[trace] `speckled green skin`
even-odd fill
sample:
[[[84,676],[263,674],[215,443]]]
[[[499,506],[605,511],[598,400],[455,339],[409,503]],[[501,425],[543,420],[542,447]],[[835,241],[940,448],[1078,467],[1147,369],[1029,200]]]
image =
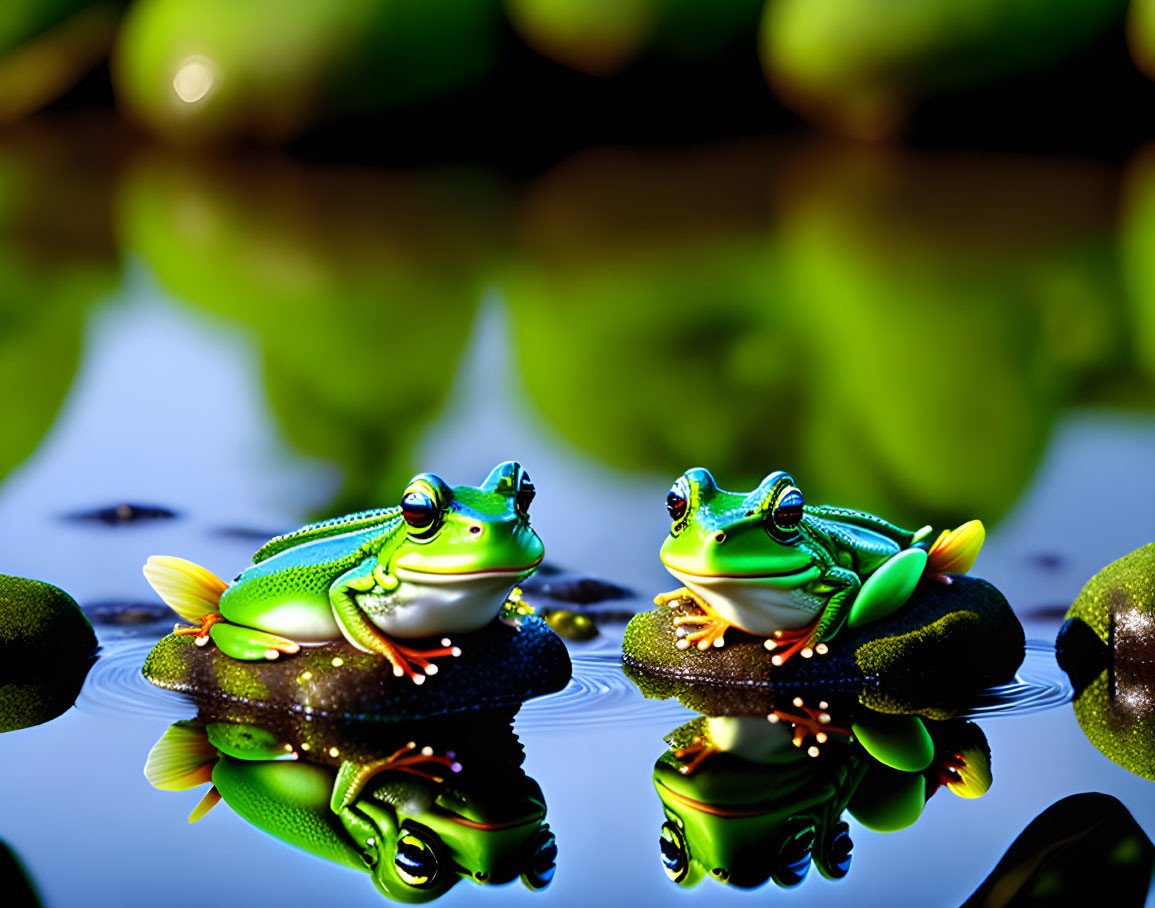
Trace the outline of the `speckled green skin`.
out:
[[[1059,662],[1070,676],[1076,690],[1074,710],[1081,729],[1094,746],[1108,758],[1139,776],[1155,781],[1155,709],[1152,705],[1152,693],[1155,689],[1155,542],[1112,562],[1090,579],[1070,608],[1056,642]]]
[[[0,574],[0,732],[32,726],[52,719],[72,705],[93,662],[97,641],[90,623],[73,599],[59,588],[37,581]]]
[[[518,629],[496,620],[481,630],[456,637],[462,656],[442,661],[437,683],[418,687],[404,678],[396,678],[386,658],[362,652],[345,641],[305,648],[288,660],[249,662],[232,659],[214,647],[197,647],[190,636],[168,636],[159,641],[147,658],[142,672],[152,683],[213,703],[241,702],[258,711],[282,712],[286,709],[310,714],[392,722],[413,720],[469,710],[507,706],[563,688],[570,678],[571,664],[564,644],[538,615],[521,616]]]
[[[723,648],[676,650],[670,643],[678,610],[664,605],[636,616],[628,625],[623,643],[623,661],[647,696],[681,696],[687,682],[699,683],[715,697],[750,700],[766,694],[807,688],[853,699],[877,711],[945,718],[981,689],[1010,681],[1024,656],[1024,635],[1021,625],[1000,592],[985,580],[957,574],[949,586],[930,579],[920,583],[904,608],[871,625],[843,629],[826,656],[792,660],[782,666],[773,666],[760,638],[734,633]]]

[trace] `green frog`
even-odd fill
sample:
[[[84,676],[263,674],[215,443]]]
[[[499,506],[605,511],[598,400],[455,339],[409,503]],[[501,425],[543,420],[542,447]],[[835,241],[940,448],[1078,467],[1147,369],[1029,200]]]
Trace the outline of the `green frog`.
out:
[[[521,769],[523,753],[508,721],[480,715],[471,718],[382,727],[327,722],[322,718],[287,729],[285,716],[268,725],[233,718],[176,722],[151,749],[144,774],[157,789],[175,791],[211,785],[188,819],[195,824],[222,800],[249,823],[282,840],[318,856],[370,874],[378,891],[389,899],[412,903],[434,900],[465,878],[486,885],[503,885],[519,877],[532,890],[546,887],[553,878],[557,851],[555,837],[545,821],[546,805],[540,786]]]
[[[434,658],[461,655],[448,634],[476,631],[498,617],[516,584],[531,574],[543,558],[543,543],[530,525],[529,508],[536,490],[522,465],[508,461],[496,467],[480,487],[450,487],[435,473],[418,474],[405,488],[399,506],[361,512],[310,525],[269,541],[254,554],[253,563],[229,585],[199,565],[171,556],[150,556],[143,573],[163,600],[194,627],[176,628],[175,633],[195,635],[198,646],[213,641],[225,654],[241,660],[276,659],[301,647],[346,639],[359,649],[389,658],[397,677],[407,676],[417,685],[438,671]],[[421,650],[402,645],[397,640],[442,636],[440,647]]]
[[[676,619],[678,648],[724,646],[724,634],[731,626],[763,638],[776,666],[799,653],[804,658],[829,651],[827,643],[846,621],[852,628],[875,621],[902,607],[925,575],[950,583],[949,574],[968,572],[985,538],[982,523],[974,519],[952,531],[943,531],[931,545],[931,526],[910,532],[868,513],[843,508],[807,505],[792,476],[779,470],[768,475],[752,493],[731,493],[719,488],[708,470],[697,468],[682,475],[667,495],[667,507],[674,524],[659,553],[664,566],[684,586],[656,597],[654,603],[686,606],[690,613]]]

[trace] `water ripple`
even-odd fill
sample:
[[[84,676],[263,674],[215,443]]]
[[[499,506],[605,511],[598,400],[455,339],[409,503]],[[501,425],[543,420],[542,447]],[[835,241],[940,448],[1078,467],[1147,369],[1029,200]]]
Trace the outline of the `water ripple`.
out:
[[[124,636],[103,640],[99,657],[89,674],[76,704],[78,709],[91,714],[109,717],[123,717],[160,718],[172,721],[188,717],[191,713],[189,701],[177,694],[155,687],[141,675],[141,668],[155,641]]]
[[[1026,643],[1024,660],[1012,682],[986,691],[978,698],[974,707],[965,714],[967,718],[980,719],[1000,716],[1021,715],[1047,710],[1071,702],[1075,693],[1065,673],[1058,665],[1053,645],[1045,641],[1030,640]]]

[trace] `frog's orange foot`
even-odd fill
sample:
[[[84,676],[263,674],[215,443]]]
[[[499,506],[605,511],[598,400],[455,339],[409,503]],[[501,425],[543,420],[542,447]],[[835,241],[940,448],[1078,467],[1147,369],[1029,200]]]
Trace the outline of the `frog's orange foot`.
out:
[[[719,747],[707,738],[696,735],[688,746],[674,750],[673,754],[674,758],[683,763],[677,768],[682,775],[689,775],[706,759],[713,754],[722,751]]]
[[[396,677],[408,677],[417,685],[423,684],[427,676],[435,675],[439,667],[430,660],[443,657],[456,657],[461,655],[461,649],[453,644],[447,636],[441,640],[442,647],[425,650],[414,649],[393,643],[385,654],[393,665],[393,672]],[[420,670],[423,674],[419,674],[415,668]]]
[[[210,631],[213,625],[226,619],[218,612],[209,612],[202,617],[198,625],[188,626],[178,624],[174,626],[173,635],[182,636],[195,636],[195,643],[198,647],[206,645],[210,639]]]
[[[699,615],[683,615],[674,619],[677,637],[675,645],[679,649],[687,649],[692,645],[703,651],[713,647],[721,647],[725,645],[724,634],[732,626],[714,612],[710,611]],[[697,630],[687,631],[686,625],[699,625]]]
[[[824,744],[832,734],[851,735],[851,730],[832,725],[827,702],[818,701],[817,707],[807,707],[801,697],[795,697],[792,702],[797,712],[792,712],[776,709],[767,715],[768,721],[775,724],[782,722],[790,724],[793,732],[792,744],[800,749],[808,740],[813,742],[807,748],[808,756],[817,757],[820,751],[820,745]]]
[[[775,631],[774,634],[764,640],[764,647],[774,654],[771,660],[773,665],[780,666],[796,654],[808,659],[816,655],[825,655],[828,651],[828,646],[817,639],[818,619],[812,624],[802,628]]]

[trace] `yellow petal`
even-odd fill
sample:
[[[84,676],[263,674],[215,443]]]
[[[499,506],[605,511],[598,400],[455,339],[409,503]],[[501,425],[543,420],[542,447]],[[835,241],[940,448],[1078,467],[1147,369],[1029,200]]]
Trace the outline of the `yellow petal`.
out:
[[[975,562],[985,540],[985,529],[980,520],[970,520],[952,531],[943,531],[930,549],[925,572],[929,574],[960,574],[968,572]]]

